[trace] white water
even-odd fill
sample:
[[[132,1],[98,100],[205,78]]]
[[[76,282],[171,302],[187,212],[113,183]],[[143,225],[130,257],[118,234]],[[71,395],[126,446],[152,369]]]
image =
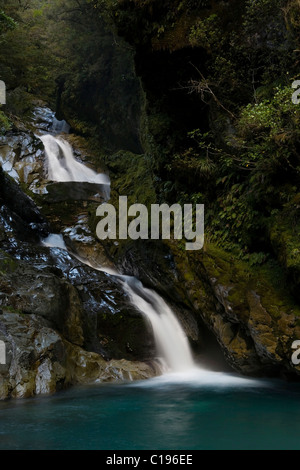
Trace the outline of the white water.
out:
[[[58,248],[63,249],[67,251],[67,248],[62,235],[56,234],[50,234],[48,237],[42,240],[42,245],[47,247]]]
[[[124,290],[129,296],[133,305],[148,319],[152,327],[158,352],[160,355],[169,372],[182,372],[194,369],[196,366],[192,357],[189,345],[188,340],[179,322],[170,308],[162,298],[155,291],[145,288],[140,281],[133,277],[129,276],[124,276],[113,270],[100,267],[94,266],[89,262],[77,256],[78,260],[96,270],[118,277],[122,282]],[[68,250],[61,235],[52,234],[42,241],[43,246],[54,247]]]
[[[181,372],[195,368],[195,364],[192,356],[187,338],[179,322],[170,308],[162,298],[155,291],[145,288],[136,278],[124,276],[124,289],[130,297],[132,302],[139,310],[151,323],[158,351],[166,363],[169,369],[173,372]]]
[[[51,135],[46,135],[38,137],[43,142],[47,159],[48,175],[49,180],[57,182],[84,182],[102,185],[110,185],[110,181],[108,176],[104,174],[98,174],[94,171],[75,159],[72,148],[68,142],[61,138],[55,137]]]
[[[194,367],[193,369],[189,369],[183,372],[172,372],[164,374],[147,381],[135,382],[132,386],[137,387],[150,388],[152,387],[166,389],[172,389],[180,384],[186,387],[194,387],[203,389],[204,387],[215,388],[215,390],[227,388],[252,388],[257,387],[261,388],[270,386],[270,382],[266,380],[249,378],[243,377],[233,373],[213,371],[198,367]]]

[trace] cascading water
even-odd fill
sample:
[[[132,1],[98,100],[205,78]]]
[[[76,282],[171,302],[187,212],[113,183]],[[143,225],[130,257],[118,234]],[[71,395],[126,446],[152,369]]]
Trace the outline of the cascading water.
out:
[[[128,294],[133,304],[148,320],[151,324],[156,342],[158,353],[161,354],[161,376],[150,380],[141,382],[135,386],[147,387],[145,386],[164,387],[173,386],[179,383],[194,386],[199,385],[209,387],[213,386],[218,388],[229,387],[254,387],[258,385],[263,386],[263,383],[253,379],[241,377],[236,375],[224,372],[215,372],[199,366],[193,360],[187,338],[180,324],[172,311],[162,298],[155,292],[145,288],[139,280],[134,277],[121,275],[117,271],[97,266],[83,259],[74,253],[71,253],[81,262],[96,270],[118,277],[123,284],[124,291]],[[42,241],[43,246],[53,247],[68,250],[62,235],[57,235],[53,234]]]
[[[84,182],[101,185],[110,185],[110,181],[108,176],[104,174],[98,174],[94,171],[75,159],[72,148],[68,142],[61,138],[55,137],[51,135],[46,135],[38,137],[43,142],[45,149],[45,153],[47,158],[48,176],[49,180],[59,182]]]
[[[195,366],[190,349],[187,338],[179,322],[170,308],[162,298],[155,291],[145,288],[140,281],[133,277],[124,276],[124,289],[129,295],[133,303],[139,310],[151,323],[158,351],[166,363],[169,369],[173,372],[183,372],[195,368]]]
[[[188,343],[188,339],[171,309],[157,293],[144,287],[135,277],[123,276],[117,272],[106,270],[98,266],[94,266],[79,257],[78,259],[82,262],[97,270],[103,271],[116,276],[122,281],[124,290],[129,296],[133,304],[151,323],[159,354],[161,355],[169,370],[176,372],[188,370],[195,367]],[[107,175],[96,173],[74,158],[72,147],[64,140],[60,137],[55,137],[51,135],[39,136],[44,145],[48,164],[48,176],[50,180],[58,182],[85,182],[107,186],[107,194],[109,193],[110,181]],[[44,245],[50,247],[56,247],[67,250],[62,237],[58,235],[50,235],[47,239],[43,241]]]
[[[116,276],[122,281],[124,290],[129,296],[133,305],[147,318],[152,327],[158,352],[167,368],[168,372],[184,372],[196,368],[190,349],[187,338],[179,322],[170,308],[162,298],[155,291],[145,288],[141,282],[134,277],[121,275],[117,271],[109,270],[95,266],[79,257],[75,255],[79,261],[97,270]],[[43,240],[43,245],[50,247],[55,247],[68,250],[61,235],[56,235],[52,234],[47,239]]]

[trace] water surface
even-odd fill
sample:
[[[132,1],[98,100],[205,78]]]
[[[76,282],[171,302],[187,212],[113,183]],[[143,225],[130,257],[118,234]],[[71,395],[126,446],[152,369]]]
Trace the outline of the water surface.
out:
[[[155,450],[240,449],[300,449],[300,384],[293,385],[278,381],[264,381],[245,379],[229,374],[204,371],[197,372],[193,371],[188,374],[175,374],[132,384],[98,385],[73,389],[50,397],[0,403],[0,449],[37,449]]]

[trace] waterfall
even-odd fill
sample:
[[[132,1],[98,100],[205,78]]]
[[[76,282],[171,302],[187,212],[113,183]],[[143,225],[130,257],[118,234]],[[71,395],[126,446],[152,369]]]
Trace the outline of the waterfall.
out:
[[[169,371],[176,372],[182,372],[196,368],[195,366],[189,346],[187,338],[179,322],[169,306],[166,303],[156,292],[145,288],[139,280],[133,277],[122,275],[116,271],[93,265],[89,262],[79,257],[76,253],[71,253],[81,262],[96,270],[118,277],[122,283],[124,291],[129,297],[133,306],[138,309],[151,324],[158,352],[161,356]],[[50,180],[58,182],[85,182],[102,185],[106,185],[109,189],[110,181],[106,175],[96,173],[75,159],[72,148],[64,139],[50,135],[39,136],[44,145],[48,164],[48,176]],[[67,250],[62,235],[57,235],[51,234],[48,238],[43,240],[42,245],[50,247],[54,247]]]
[[[75,159],[72,148],[68,142],[61,138],[58,138],[51,135],[46,135],[38,137],[43,142],[45,149],[45,153],[47,158],[48,176],[49,180],[57,182],[84,182],[102,185],[110,185],[110,181],[108,176],[104,174],[98,174],[94,171]]]
[[[152,327],[158,352],[166,365],[169,372],[183,372],[195,369],[196,366],[193,359],[187,338],[178,320],[173,312],[160,295],[158,295],[155,291],[145,288],[141,282],[134,277],[121,275],[116,271],[96,266],[72,253],[81,262],[96,270],[118,277],[122,282],[125,293],[128,294],[133,306],[137,308],[150,323]],[[52,234],[42,242],[44,246],[61,248],[68,250],[61,235],[56,235]]]
[[[179,322],[171,309],[162,298],[155,291],[145,288],[140,281],[133,277],[123,276],[124,282],[124,289],[129,295],[133,303],[146,318],[150,321],[153,331],[158,351],[166,363],[169,369],[173,372],[183,372],[195,368],[194,363],[187,338]]]

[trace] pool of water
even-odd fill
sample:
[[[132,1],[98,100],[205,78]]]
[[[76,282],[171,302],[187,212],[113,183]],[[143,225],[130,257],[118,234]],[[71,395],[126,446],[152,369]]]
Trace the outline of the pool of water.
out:
[[[227,449],[300,449],[300,385],[277,381],[249,380],[230,374],[196,370],[186,374],[177,374],[165,376],[144,382],[109,385],[97,385],[76,388],[50,397],[4,402],[0,404],[0,449],[69,450],[75,449],[118,450],[174,450]]]

